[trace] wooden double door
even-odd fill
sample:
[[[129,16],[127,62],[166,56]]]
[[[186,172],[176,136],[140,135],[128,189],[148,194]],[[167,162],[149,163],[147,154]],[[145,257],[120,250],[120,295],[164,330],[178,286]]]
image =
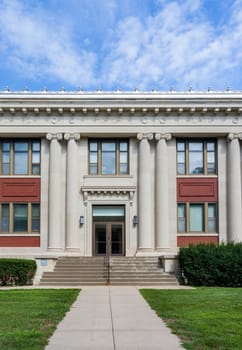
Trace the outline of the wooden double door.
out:
[[[124,222],[118,222],[97,222],[93,223],[94,243],[94,255],[106,255],[110,256],[115,255],[124,255]]]

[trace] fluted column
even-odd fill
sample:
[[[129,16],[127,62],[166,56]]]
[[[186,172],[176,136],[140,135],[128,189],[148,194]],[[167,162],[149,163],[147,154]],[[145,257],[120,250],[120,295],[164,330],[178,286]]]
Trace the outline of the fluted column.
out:
[[[167,145],[167,141],[171,139],[171,134],[162,134],[158,133],[154,135],[157,141],[156,148],[156,179],[155,184],[156,204],[155,208],[156,228],[156,250],[168,249],[170,247],[169,226],[169,206],[168,199],[169,201],[168,180],[168,162]]]
[[[138,230],[138,249],[141,251],[150,251],[154,249],[154,238],[152,230],[152,201],[151,196],[152,188],[151,179],[150,152],[150,145],[149,141],[153,139],[153,134],[141,134],[141,133],[137,135],[137,139],[140,141],[139,146],[139,156],[138,179],[138,215],[139,219]]]
[[[62,140],[62,134],[47,134],[46,138],[50,141],[50,153],[49,160],[50,158],[49,169],[49,200],[48,213],[49,227],[48,244],[48,248],[52,250],[59,250],[63,249],[64,244],[61,233],[61,205],[62,201],[61,194],[61,170],[60,166],[61,158],[61,143],[58,141]]]
[[[240,140],[239,142],[240,135],[236,134],[229,134],[228,137],[229,144],[228,145],[228,235],[229,241],[233,241],[235,242],[242,241],[242,214],[241,191],[241,171],[240,148]]]
[[[66,249],[71,250],[80,250],[79,224],[79,214],[78,210],[79,206],[78,200],[79,190],[79,174],[77,164],[78,166],[78,159],[77,154],[78,150],[78,146],[77,142],[80,138],[80,134],[65,134],[64,139],[68,141],[67,144],[67,170],[66,193]]]

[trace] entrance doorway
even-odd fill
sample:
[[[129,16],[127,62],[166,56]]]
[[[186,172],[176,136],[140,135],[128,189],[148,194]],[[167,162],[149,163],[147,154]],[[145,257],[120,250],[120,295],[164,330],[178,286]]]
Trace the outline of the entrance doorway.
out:
[[[115,223],[109,222],[111,223],[94,223],[95,241],[95,255],[123,255],[123,233],[124,229],[123,228],[124,225],[121,221],[120,223],[116,222]]]
[[[118,255],[124,255],[124,219],[124,206],[93,206],[93,225],[94,255],[101,255],[105,256]]]

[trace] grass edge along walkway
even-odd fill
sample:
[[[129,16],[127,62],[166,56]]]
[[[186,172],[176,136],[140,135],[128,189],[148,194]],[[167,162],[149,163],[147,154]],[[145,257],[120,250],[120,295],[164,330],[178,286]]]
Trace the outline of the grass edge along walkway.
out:
[[[174,333],[178,335],[183,343],[184,348],[188,350],[242,350],[242,288],[210,288],[202,287],[192,290],[163,290],[141,289],[140,292],[149,304],[171,329]]]
[[[26,289],[18,290],[0,290],[0,350],[43,350],[47,344],[49,338],[55,330],[58,324],[64,317],[67,312],[78,296],[80,289]]]

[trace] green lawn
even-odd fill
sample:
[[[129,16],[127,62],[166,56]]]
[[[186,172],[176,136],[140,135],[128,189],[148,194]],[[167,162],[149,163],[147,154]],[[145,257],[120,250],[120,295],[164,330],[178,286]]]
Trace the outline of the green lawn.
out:
[[[183,346],[187,349],[192,350],[242,350],[242,289],[222,288],[207,288],[203,287],[195,290],[152,290],[144,289],[140,291],[150,305],[172,330],[172,331],[178,335],[183,342]]]
[[[48,339],[55,329],[57,325],[63,317],[77,297],[79,290],[75,289],[61,289],[57,290],[53,289],[35,289],[31,290],[4,290],[0,291],[0,350],[43,350],[47,343]]]

